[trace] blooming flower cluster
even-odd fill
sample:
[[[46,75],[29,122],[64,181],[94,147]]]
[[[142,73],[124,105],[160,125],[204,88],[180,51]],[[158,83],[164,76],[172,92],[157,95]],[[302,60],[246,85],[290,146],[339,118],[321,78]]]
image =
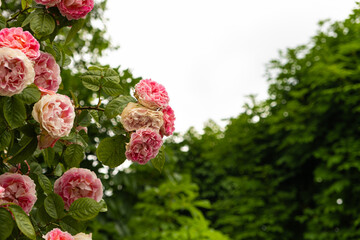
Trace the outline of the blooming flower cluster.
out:
[[[56,6],[59,10],[61,14],[69,20],[84,18],[93,8],[94,6],[94,0],[35,0],[36,3],[44,5],[48,7],[51,7]]]
[[[126,150],[125,154],[128,159],[141,164],[146,164],[151,159],[155,158],[159,151],[163,143],[162,136],[169,136],[173,133],[175,117],[174,112],[169,105],[169,96],[164,86],[150,79],[142,80],[135,86],[135,96],[139,103],[129,103],[123,111],[121,115],[121,122],[127,132],[133,132],[131,135],[130,141],[126,146]]]
[[[43,239],[48,240],[91,240],[92,238],[92,234],[79,233],[74,236],[67,232],[64,232],[57,228],[56,228],[52,230],[45,235],[44,234]]]
[[[60,69],[53,56],[46,53],[40,52],[40,43],[27,31],[23,31],[22,27],[16,28],[5,28],[0,31],[0,96],[12,96],[20,93],[30,84],[35,83],[38,87],[42,87],[49,90],[57,91],[61,82]]]

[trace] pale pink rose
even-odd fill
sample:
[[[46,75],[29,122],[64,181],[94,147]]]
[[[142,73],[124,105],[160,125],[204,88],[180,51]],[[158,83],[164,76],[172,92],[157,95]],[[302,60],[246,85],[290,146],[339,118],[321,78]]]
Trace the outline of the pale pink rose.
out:
[[[121,120],[120,120],[126,131],[134,131],[141,128],[151,128],[158,131],[163,124],[163,113],[159,111],[154,111],[144,107],[142,105],[131,102],[130,102],[123,111],[121,115]]]
[[[57,92],[58,89],[61,82],[60,69],[60,68],[53,56],[49,53],[41,52],[41,53],[40,57],[35,60],[34,71],[35,69],[35,78],[34,83],[39,87],[52,91]]]
[[[5,47],[1,47],[0,50],[0,96],[10,96],[21,93],[27,86],[34,82],[35,73],[33,66],[31,62],[24,53],[19,50]]]
[[[74,240],[74,238],[70,233],[61,231],[59,228],[56,228],[49,232],[45,235],[42,237],[46,240]]]
[[[174,124],[175,118],[176,120],[175,115],[173,109],[169,106],[168,106],[162,110],[164,123],[161,127],[160,131],[162,135],[168,136],[172,135],[175,129]]]
[[[50,7],[54,6],[60,2],[62,0],[36,0],[34,1],[38,4],[46,5],[44,6]]]
[[[150,79],[144,79],[146,80],[142,80],[137,84],[135,86],[135,97],[138,99],[139,103],[153,110],[165,108],[168,105],[169,101],[169,97],[167,92],[164,86]]]
[[[58,94],[51,95],[46,95],[42,96],[40,100],[35,104],[33,108],[32,115],[36,121],[40,123],[41,130],[45,130],[53,139],[64,137],[68,135],[72,129],[75,116],[74,107],[69,97],[64,95]]]
[[[54,188],[54,192],[61,196],[64,201],[65,205],[65,209],[68,210],[71,204],[77,199],[86,197],[91,198],[98,202],[102,199],[103,195],[103,189],[101,181],[97,177],[95,173],[87,169],[81,168],[72,168],[65,172],[60,178],[55,181]]]
[[[131,136],[130,142],[126,146],[126,150],[125,154],[127,159],[131,160],[140,164],[146,164],[150,160],[156,157],[163,142],[161,137],[159,133],[147,128],[139,129],[134,133]]]
[[[61,0],[61,2],[57,4],[57,6],[61,14],[67,18],[69,20],[84,18],[93,8],[94,6],[94,0]]]
[[[38,146],[40,150],[45,149],[50,147],[53,148],[56,143],[59,139],[60,138],[54,138],[49,135],[46,131],[41,131],[40,135],[38,135]]]
[[[79,233],[74,236],[74,240],[92,240],[92,234],[90,233],[91,234]]]
[[[16,173],[5,173],[0,176],[0,187],[4,188],[3,196],[0,200],[0,204],[7,203],[14,203],[19,205],[28,215],[37,200],[36,193],[36,186],[33,180],[29,176]]]
[[[18,28],[12,27],[14,28],[5,28],[0,31],[0,48],[2,47],[6,47],[14,49],[17,49],[23,52],[29,59],[34,60],[40,56],[40,45],[38,41],[32,36],[30,32],[26,31],[25,31],[20,27],[16,27]]]
[[[1,200],[1,199],[5,197],[5,188],[4,188],[0,186],[0,202]]]

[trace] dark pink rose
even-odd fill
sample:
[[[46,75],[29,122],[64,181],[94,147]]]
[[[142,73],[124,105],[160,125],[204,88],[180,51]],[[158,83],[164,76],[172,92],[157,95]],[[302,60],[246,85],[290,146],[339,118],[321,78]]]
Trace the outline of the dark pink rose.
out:
[[[168,105],[169,101],[169,97],[167,92],[164,86],[150,79],[144,79],[146,80],[142,80],[137,84],[135,86],[135,96],[138,100],[140,104],[153,110],[162,109],[166,107]]]
[[[168,136],[172,135],[175,129],[174,124],[175,118],[176,120],[175,115],[173,109],[169,106],[168,106],[162,110],[163,114],[163,117],[164,123],[161,128],[160,130],[162,135]]]
[[[65,209],[69,209],[70,205],[77,199],[86,197],[91,198],[98,202],[102,199],[103,193],[103,189],[101,181],[97,177],[95,173],[87,169],[81,168],[72,168],[65,172],[60,178],[55,181],[54,188],[54,192],[61,196],[64,201],[65,205]]]
[[[139,129],[134,133],[131,136],[130,142],[126,146],[126,152],[125,154],[127,158],[132,161],[137,162],[140,164],[146,164],[150,160],[156,157],[163,142],[160,134],[152,129],[146,128],[142,129]]]
[[[74,238],[70,233],[61,231],[59,228],[56,228],[49,232],[45,235],[42,237],[46,240],[74,240]]]
[[[94,0],[61,0],[61,2],[57,4],[57,6],[61,14],[67,18],[69,20],[84,18],[93,8],[94,6]]]
[[[30,32],[26,31],[25,31],[20,27],[16,27],[18,28],[12,27],[14,28],[5,28],[0,31],[0,48],[2,47],[6,47],[14,49],[17,49],[23,52],[29,59],[34,60],[40,56],[40,45],[38,41],[32,36]]]

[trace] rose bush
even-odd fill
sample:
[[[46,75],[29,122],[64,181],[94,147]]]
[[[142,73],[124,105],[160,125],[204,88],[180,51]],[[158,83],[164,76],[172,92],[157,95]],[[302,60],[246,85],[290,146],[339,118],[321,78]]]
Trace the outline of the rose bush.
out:
[[[90,240],[94,234],[88,232],[87,223],[101,212],[107,211],[107,206],[103,198],[105,190],[98,175],[86,168],[93,166],[89,161],[114,168],[122,164],[127,158],[135,163],[144,164],[151,160],[153,166],[161,172],[165,161],[164,153],[161,149],[163,141],[162,136],[172,133],[174,116],[173,111],[168,109],[169,97],[164,87],[154,81],[135,79],[129,72],[125,73],[107,66],[91,66],[87,70],[77,61],[82,55],[81,48],[100,49],[79,38],[86,36],[81,31],[91,25],[88,18],[84,19],[94,7],[94,0],[22,0],[20,4],[6,4],[6,6],[21,7],[16,13],[6,9],[3,16],[0,12],[0,135],[0,222],[7,222],[8,229],[4,230],[0,223],[0,239],[61,239]],[[68,66],[80,68],[74,74]],[[89,133],[97,138],[89,139]],[[76,38],[76,45],[71,41]]]

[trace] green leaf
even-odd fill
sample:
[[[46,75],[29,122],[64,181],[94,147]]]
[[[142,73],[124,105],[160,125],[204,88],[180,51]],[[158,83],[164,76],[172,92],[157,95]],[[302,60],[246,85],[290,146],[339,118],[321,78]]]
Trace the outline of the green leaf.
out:
[[[106,69],[104,76],[104,78],[103,78],[105,82],[109,82],[118,83],[120,82],[120,78],[118,73],[113,69],[111,68],[107,68],[109,69]]]
[[[36,103],[35,102],[39,101],[40,97],[41,97],[41,93],[38,88],[34,85],[31,86],[26,88],[19,94],[15,96],[20,99],[25,103],[28,104]]]
[[[55,158],[55,150],[52,148],[45,148],[47,149],[43,149],[42,151],[45,163],[50,167],[54,167],[56,166],[58,162]]]
[[[43,10],[39,9],[36,9],[36,10],[29,14],[23,22],[21,26],[22,27],[24,27],[29,24],[32,18],[37,14]]]
[[[15,219],[15,221],[20,231],[26,236],[31,239],[36,239],[36,236],[34,228],[28,216],[23,210],[20,206],[16,205],[11,205],[7,207],[12,213]]]
[[[80,232],[82,232],[85,230],[86,224],[87,223],[76,220],[73,218],[69,216],[67,216],[62,219],[61,218],[60,224],[61,228],[66,231],[73,235],[75,235]]]
[[[87,127],[88,126],[91,124],[91,116],[87,110],[82,110],[78,118],[78,124],[81,126]]]
[[[159,151],[159,152],[155,158],[151,160],[151,162],[156,169],[161,173],[165,163],[165,159],[164,146],[162,146]]]
[[[84,157],[84,151],[83,147],[77,144],[73,144],[69,146],[68,146],[65,151],[64,154],[64,160],[68,167],[78,167],[83,159]]]
[[[95,77],[97,76],[89,75],[83,75],[82,77],[81,75],[82,82],[85,87],[93,91],[98,91],[100,88],[100,78]]]
[[[4,223],[2,224],[0,224],[0,240],[6,240],[11,234],[14,227],[14,222],[12,217],[9,211],[8,211],[4,208],[0,208],[0,223]],[[5,223],[7,224],[4,224]]]
[[[6,28],[6,18],[4,18],[1,14],[0,17],[0,30],[4,28]]]
[[[97,216],[100,211],[102,208],[102,204],[101,204],[90,198],[80,198],[73,202],[71,205],[68,213],[71,216],[75,219],[80,221],[84,221],[89,220]]]
[[[64,210],[64,203],[62,198],[58,195],[54,193],[50,193],[46,198],[44,202],[45,209],[48,215],[53,218],[56,219],[60,219],[65,215]]]
[[[4,122],[2,122],[0,126],[0,151],[2,151],[7,147],[9,146],[11,139],[11,132],[9,130],[8,131]]]
[[[19,127],[23,125],[26,119],[26,110],[23,102],[17,98],[15,97],[9,97],[11,98],[6,98],[5,101],[3,109],[4,113],[4,116],[6,120],[12,129],[18,128]]]
[[[19,163],[25,160],[33,154],[37,148],[38,142],[36,137],[32,138],[30,138],[20,149],[9,161],[9,163],[16,164],[14,163]]]
[[[30,173],[37,175],[42,174],[42,169],[41,165],[36,162],[32,162],[30,165]]]
[[[50,15],[44,12],[39,12],[35,15],[34,15],[30,21],[30,27],[33,32],[41,36],[45,36],[49,35],[54,31],[55,27],[55,22],[54,18]]]
[[[119,96],[108,103],[105,109],[105,114],[109,119],[115,117],[120,114],[122,113],[123,109],[127,106],[129,102],[137,102],[135,101],[137,100],[130,96]]]
[[[124,90],[123,89],[120,85],[120,84],[109,81],[107,82],[105,82],[102,86],[102,90],[107,94],[111,96],[119,96],[120,94],[124,94]]]
[[[38,181],[41,187],[44,191],[47,195],[48,194],[52,193],[53,189],[52,190],[52,185],[50,181],[45,175],[41,174],[39,174],[38,177]]]
[[[100,120],[99,115],[97,111],[96,110],[92,110],[91,109],[90,114],[94,120],[97,126],[97,127],[101,127],[100,122],[99,124]]]
[[[116,167],[123,163],[126,159],[125,154],[126,149],[125,148],[126,137],[121,135],[117,136],[103,139],[100,143],[96,151],[97,156],[99,160],[100,161],[104,164],[112,168]]]
[[[65,45],[67,44],[75,37],[78,32],[83,26],[85,22],[85,19],[80,19],[76,21],[72,26],[67,36],[65,41]]]

